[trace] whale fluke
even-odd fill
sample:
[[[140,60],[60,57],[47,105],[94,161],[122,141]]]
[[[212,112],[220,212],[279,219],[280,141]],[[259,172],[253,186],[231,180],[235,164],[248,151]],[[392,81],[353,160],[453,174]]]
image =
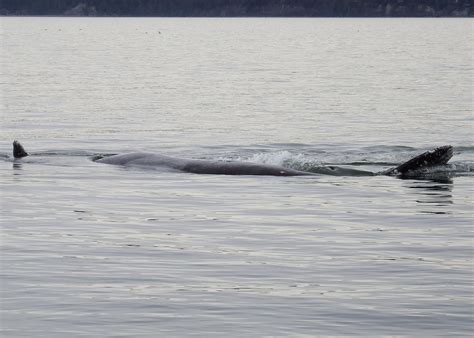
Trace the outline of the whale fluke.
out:
[[[449,145],[445,145],[437,148],[431,151],[427,151],[409,160],[394,168],[388,169],[380,174],[394,176],[402,176],[410,172],[413,172],[422,169],[445,164],[450,160],[453,155],[453,147]]]
[[[28,156],[28,154],[24,149],[22,145],[17,141],[15,140],[13,143],[13,154],[14,158],[20,158]]]

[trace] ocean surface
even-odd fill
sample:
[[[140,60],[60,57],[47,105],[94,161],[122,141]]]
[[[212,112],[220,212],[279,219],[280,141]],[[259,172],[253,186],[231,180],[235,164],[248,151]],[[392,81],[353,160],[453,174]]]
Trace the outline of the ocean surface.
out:
[[[92,18],[1,18],[0,94],[1,273],[0,320],[2,337],[199,337],[318,336],[468,336],[474,333],[473,197],[474,193],[473,86],[473,19],[262,19]],[[449,165],[434,168],[419,178],[329,176],[289,177],[199,175],[154,168],[121,167],[93,162],[92,156],[144,150],[174,156],[226,161],[235,160],[282,165],[306,170],[326,164],[377,172],[394,166],[413,156],[446,143],[456,147]],[[13,161],[11,143],[18,139],[32,156]]]

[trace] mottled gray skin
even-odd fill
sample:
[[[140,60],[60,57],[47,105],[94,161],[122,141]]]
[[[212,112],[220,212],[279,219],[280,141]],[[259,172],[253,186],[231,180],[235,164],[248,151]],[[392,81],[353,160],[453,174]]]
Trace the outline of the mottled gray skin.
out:
[[[197,160],[195,159],[184,159],[150,153],[127,153],[129,154],[114,155],[97,159],[95,162],[120,165],[159,167],[164,167],[186,172],[200,174],[244,175],[290,176],[303,176],[325,174],[323,175],[344,176],[373,176],[374,173],[366,171],[329,166],[314,168],[312,172],[301,171],[280,166],[253,163],[249,162]]]
[[[149,166],[158,167],[166,167],[181,171],[199,174],[249,175],[293,176],[315,175],[352,176],[372,176],[376,175],[399,176],[403,176],[410,172],[429,167],[446,164],[453,155],[453,146],[442,146],[417,156],[398,166],[380,173],[374,173],[360,170],[330,166],[324,166],[315,168],[310,172],[300,171],[279,166],[260,164],[245,162],[232,162],[186,159],[178,158],[150,153],[134,153],[110,156],[99,159],[95,162],[121,165]]]
[[[380,173],[380,174],[390,176],[404,176],[412,172],[435,166],[444,165],[452,158],[454,150],[452,146],[446,145],[447,146],[442,146],[430,151],[425,152],[419,155],[414,157],[398,166],[394,168],[389,169]]]
[[[163,167],[185,172],[200,174],[243,175],[293,176],[319,175],[348,176],[372,176],[376,175],[403,176],[410,172],[438,165],[442,165],[447,163],[453,155],[453,146],[442,146],[417,156],[398,166],[380,173],[374,173],[360,170],[330,166],[326,166],[314,168],[311,172],[301,171],[280,166],[252,163],[248,162],[224,161],[216,161],[179,158],[152,153],[142,152],[105,156],[98,156],[93,159],[95,162],[118,165],[129,166],[158,167]],[[13,141],[13,155],[16,160],[29,155],[18,141]]]
[[[150,153],[128,153],[130,154],[113,155],[96,160],[95,162],[119,165],[124,165],[158,167],[164,167],[186,172],[200,174],[246,175],[260,175],[283,176],[291,176],[314,175],[314,173],[304,172],[278,166],[267,165],[245,162],[235,162],[215,161],[178,158]]]

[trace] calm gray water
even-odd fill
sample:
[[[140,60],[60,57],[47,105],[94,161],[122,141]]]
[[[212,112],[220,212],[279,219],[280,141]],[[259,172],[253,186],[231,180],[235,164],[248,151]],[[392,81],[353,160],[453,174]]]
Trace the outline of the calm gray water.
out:
[[[1,105],[0,164],[1,186],[1,337],[93,337],[248,336],[404,335],[409,336],[460,336],[473,334],[473,177],[474,151],[473,128],[473,20],[467,19],[263,19],[1,18]],[[403,180],[390,177],[250,177],[198,175],[161,170],[114,166],[91,162],[92,155],[144,150],[178,156],[222,160],[235,159],[305,168],[328,163],[378,172],[443,143],[455,145],[455,154],[449,165],[430,173],[432,179]],[[18,138],[32,155],[20,161],[11,160],[11,140]]]

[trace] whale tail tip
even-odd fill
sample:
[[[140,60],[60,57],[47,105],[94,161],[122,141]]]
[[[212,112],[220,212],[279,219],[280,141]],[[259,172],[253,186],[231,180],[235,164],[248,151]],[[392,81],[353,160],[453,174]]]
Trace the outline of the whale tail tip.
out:
[[[453,146],[449,145],[445,145],[423,153],[409,160],[394,168],[389,169],[383,173],[384,175],[397,176],[403,176],[410,172],[413,172],[422,169],[435,166],[447,164],[453,155]]]
[[[25,151],[23,146],[16,140],[13,143],[13,154],[14,158],[20,158],[28,156],[28,153]]]

